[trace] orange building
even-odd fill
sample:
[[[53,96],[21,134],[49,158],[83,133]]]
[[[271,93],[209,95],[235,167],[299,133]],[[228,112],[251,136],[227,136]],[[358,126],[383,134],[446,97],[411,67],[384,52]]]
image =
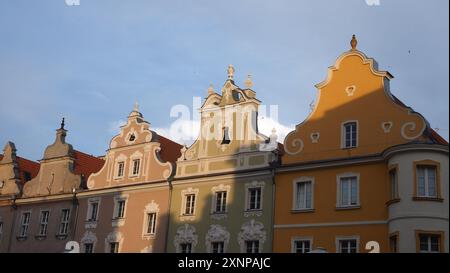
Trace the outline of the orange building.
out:
[[[389,90],[389,81],[394,77],[388,72],[378,70],[377,62],[356,49],[357,41],[353,36],[350,50],[339,56],[335,64],[329,68],[326,80],[316,85],[319,94],[313,112],[287,136],[284,143],[285,153],[282,159],[282,166],[277,170],[275,195],[274,252],[308,252],[314,250],[333,252],[367,252],[371,251],[392,252],[448,252],[448,166],[448,155],[448,143],[432,130],[424,117],[399,101]]]

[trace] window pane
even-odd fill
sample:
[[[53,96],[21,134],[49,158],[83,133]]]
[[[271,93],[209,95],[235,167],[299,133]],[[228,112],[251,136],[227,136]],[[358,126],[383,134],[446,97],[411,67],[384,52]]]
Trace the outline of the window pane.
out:
[[[424,168],[420,167],[418,167],[417,170],[417,175],[418,191],[418,195],[421,196],[425,196],[425,172]]]
[[[435,197],[436,195],[436,169],[433,167],[429,167],[428,169],[427,167],[428,183],[428,196],[432,196]]]
[[[348,205],[349,203],[349,198],[348,194],[349,190],[349,184],[347,180],[347,179],[343,178],[345,179],[341,179],[341,205]]]
[[[312,183],[310,182],[305,182],[305,208],[311,208],[311,197],[312,199],[311,187]]]
[[[305,193],[305,183],[297,183],[297,203],[296,207],[300,209],[303,208],[304,208],[304,204],[305,200],[304,201]]]
[[[357,187],[357,181],[356,177],[350,179],[351,183],[351,205],[356,205],[357,203],[357,196],[358,192]]]

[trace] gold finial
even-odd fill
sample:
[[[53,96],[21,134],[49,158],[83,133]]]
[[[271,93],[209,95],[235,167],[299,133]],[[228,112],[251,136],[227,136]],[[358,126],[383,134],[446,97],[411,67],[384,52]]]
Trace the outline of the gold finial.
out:
[[[352,39],[350,43],[352,48],[352,50],[356,50],[357,42],[357,40],[355,34],[353,34]]]
[[[208,88],[208,95],[210,95],[214,94],[213,84],[211,83]]]
[[[245,82],[245,85],[247,89],[251,89],[253,86],[252,75],[250,74],[249,73]]]
[[[232,64],[231,63],[228,67],[228,78],[229,80],[233,80],[233,78],[235,70]]]
[[[135,101],[133,111],[139,112],[139,106],[137,101]]]

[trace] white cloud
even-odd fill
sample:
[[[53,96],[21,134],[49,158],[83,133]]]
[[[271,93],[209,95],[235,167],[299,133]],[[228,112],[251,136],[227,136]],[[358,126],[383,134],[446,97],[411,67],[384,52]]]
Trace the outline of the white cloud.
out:
[[[283,143],[285,138],[289,133],[295,129],[295,125],[290,124],[292,125],[287,126],[280,123],[278,121],[266,116],[262,116],[258,117],[258,126],[259,132],[267,136],[269,136],[272,134],[272,130],[275,129],[278,137],[277,140],[278,142]]]

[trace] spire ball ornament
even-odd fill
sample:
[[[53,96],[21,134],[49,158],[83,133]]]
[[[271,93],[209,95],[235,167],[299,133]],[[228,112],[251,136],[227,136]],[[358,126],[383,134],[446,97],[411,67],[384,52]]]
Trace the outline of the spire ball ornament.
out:
[[[228,71],[227,69],[228,74],[228,78],[229,80],[233,80],[233,78],[235,70],[232,64],[231,63],[228,67]]]

